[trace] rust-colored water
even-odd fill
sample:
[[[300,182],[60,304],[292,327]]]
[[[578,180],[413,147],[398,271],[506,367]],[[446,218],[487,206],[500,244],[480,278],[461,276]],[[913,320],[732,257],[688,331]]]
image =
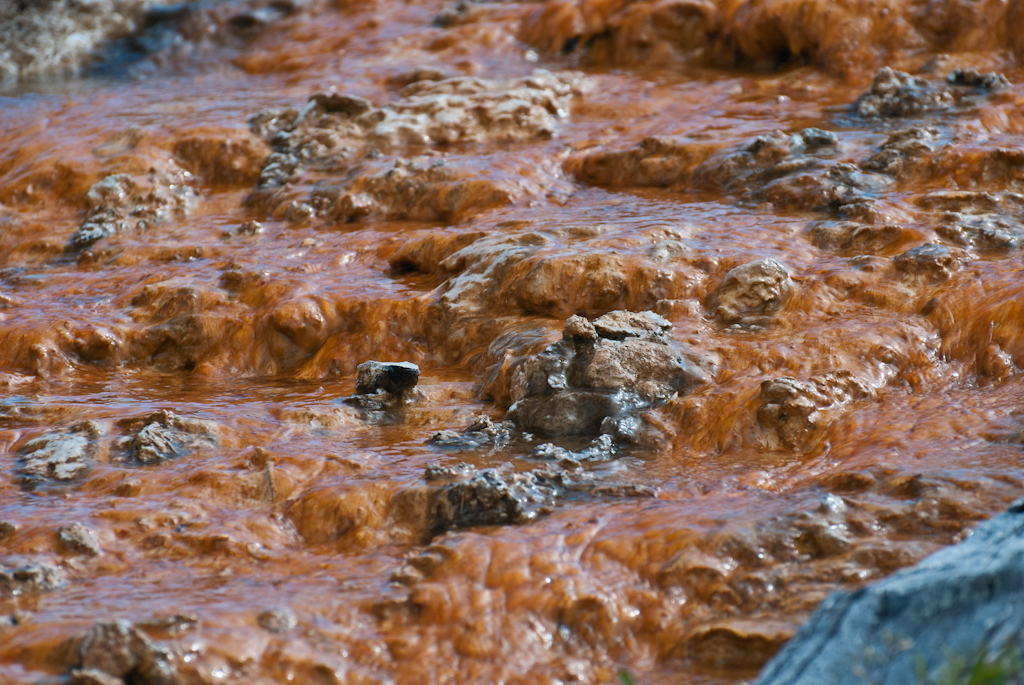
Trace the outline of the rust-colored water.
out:
[[[160,54],[154,68],[123,80],[66,80],[11,88],[0,100],[0,516],[17,529],[0,542],[0,568],[49,563],[67,578],[55,591],[0,598],[0,650],[0,683],[54,682],[68,673],[57,646],[111,616],[141,622],[177,614],[195,615],[200,626],[181,635],[154,634],[189,683],[615,683],[622,667],[639,683],[733,683],[745,681],[829,592],[867,583],[958,539],[1021,493],[1024,338],[1022,252],[956,247],[960,267],[945,276],[901,270],[893,257],[938,238],[939,213],[924,211],[920,199],[940,190],[1020,191],[1018,167],[985,164],[1024,145],[1020,86],[975,104],[902,120],[860,119],[849,112],[882,63],[918,70],[941,49],[948,50],[934,84],[955,66],[976,66],[1024,83],[1003,35],[964,34],[851,67],[836,41],[789,62],[688,60],[657,49],[665,35],[643,36],[648,3],[608,31],[610,47],[544,53],[566,29],[565,11],[607,18],[611,6],[564,3],[471,5],[450,28],[433,25],[442,3],[383,1],[345,7],[314,5],[245,40],[186,40],[194,49]],[[481,412],[500,419],[507,407],[492,378],[507,350],[521,356],[557,339],[566,316],[652,308],[673,322],[672,336],[714,362],[713,383],[658,410],[665,441],[584,467],[601,479],[657,488],[657,498],[568,500],[534,523],[451,531],[430,541],[440,560],[414,581],[394,582],[392,575],[427,548],[420,533],[402,525],[391,502],[398,491],[421,485],[428,464],[537,468],[519,452],[440,450],[426,442],[439,429],[463,429]],[[302,107],[311,94],[332,88],[383,105],[399,98],[392,78],[418,65],[494,80],[575,69],[591,81],[548,137],[381,149],[381,170],[400,157],[441,154],[467,176],[519,188],[513,198],[434,221],[393,216],[287,221],[280,206],[250,201],[267,148],[249,133],[248,120],[266,107]],[[872,195],[878,204],[867,226],[895,226],[893,240],[835,248],[813,241],[812,226],[837,217],[706,183],[649,184],[589,182],[580,171],[583,156],[630,149],[651,135],[713,142],[718,150],[740,150],[760,135],[816,127],[838,134],[842,159],[861,164],[901,128],[937,129],[933,156]],[[111,174],[145,175],[149,169],[190,171],[197,196],[190,214],[107,237],[81,252],[65,247],[86,216],[89,187]],[[712,322],[704,300],[734,266],[770,256],[786,266],[796,293],[767,329],[731,329]],[[760,383],[784,376],[803,381],[832,374],[852,376],[867,391],[822,409],[812,430],[795,442],[779,441],[758,418]],[[214,425],[217,446],[149,467],[111,458],[118,421],[160,409]],[[103,449],[81,482],[29,487],[19,480],[28,440],[89,420],[104,426]],[[356,365],[369,359],[417,362],[425,398],[396,416],[369,419],[339,402],[354,391]],[[473,241],[533,233],[545,238],[528,259],[481,275],[486,288],[442,307],[460,271],[438,262]],[[180,142],[193,137],[251,141],[250,168],[231,178],[201,157],[186,160]],[[62,551],[55,531],[76,521],[91,529],[104,553],[91,558]],[[273,607],[293,611],[297,626],[273,635],[256,618]],[[345,171],[319,169],[291,189],[301,201],[317,179],[341,178]],[[255,447],[271,454],[273,490],[263,488]],[[237,230],[254,219],[265,228],[255,236]],[[1024,230],[1011,212],[1009,232]]]

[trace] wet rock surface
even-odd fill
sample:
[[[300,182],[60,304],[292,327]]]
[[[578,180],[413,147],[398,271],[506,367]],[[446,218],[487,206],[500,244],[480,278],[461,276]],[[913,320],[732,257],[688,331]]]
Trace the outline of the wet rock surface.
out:
[[[88,212],[83,223],[70,239],[68,249],[72,251],[81,251],[110,236],[131,231],[142,231],[170,217],[184,218],[195,201],[195,195],[188,183],[190,179],[187,172],[166,172],[153,170],[147,175],[134,177],[126,174],[111,175],[91,187],[87,195]]]
[[[500,83],[468,76],[417,80],[402,88],[399,99],[378,109],[366,99],[333,91],[315,93],[303,109],[265,110],[251,120],[252,131],[269,142],[276,151],[269,156],[251,201],[294,223],[316,216],[338,221],[349,221],[379,216],[393,219],[453,221],[489,208],[506,205],[527,195],[544,193],[544,185],[482,178],[458,161],[436,156],[400,157],[385,165],[374,161],[384,151],[472,142],[543,140],[555,135],[558,121],[567,115],[571,99],[587,90],[589,83],[581,74],[537,71],[529,76]],[[302,179],[307,170],[340,173],[340,179],[317,183],[307,201],[293,200],[286,187]]]
[[[0,515],[0,549],[0,682],[615,682],[622,667],[638,682],[745,683],[832,591],[854,591],[961,539],[1020,494],[1024,357],[1020,233],[1024,219],[1019,10],[1014,3],[794,2],[787,0],[462,2],[224,0],[158,7],[98,51],[100,78],[22,81],[0,95]],[[56,63],[73,28],[88,53],[121,3],[0,3],[0,22],[17,14]],[[366,360],[405,360],[423,370],[413,388],[405,377],[359,373]],[[120,663],[82,662],[81,638],[97,620],[97,644]],[[69,24],[27,21],[51,10]],[[0,53],[0,64],[35,56]]]
[[[635,312],[616,311],[591,321],[575,315],[566,321],[561,341],[515,365],[510,373],[509,396],[513,403],[505,416],[521,430],[547,436],[594,436],[606,433],[627,441],[637,437],[640,427],[637,415],[645,410],[667,401],[677,394],[685,394],[709,382],[708,372],[695,361],[689,350],[676,346],[666,334],[672,325],[654,312]]]
[[[442,467],[435,465],[428,467],[425,475],[426,487],[400,491],[396,496],[397,508],[402,522],[415,528],[423,539],[429,540],[451,530],[481,526],[498,526],[528,523],[551,513],[556,505],[569,499],[589,496],[653,498],[657,490],[643,485],[602,483],[588,474],[570,474],[559,468],[536,469],[520,472],[504,472],[498,469],[479,470],[464,464],[459,467]]]
[[[86,633],[77,639],[77,648],[72,651],[77,658],[76,668],[81,672],[97,672],[128,682],[138,682],[150,685],[168,685],[181,682],[177,669],[167,661],[165,653],[154,645],[147,636],[126,620],[99,621]]]
[[[983,524],[965,542],[937,552],[920,563],[854,593],[837,593],[829,597],[762,673],[757,683],[865,682],[904,683],[918,678],[941,679],[955,672],[957,659],[968,668],[997,661],[1006,650],[1016,649],[1021,628],[1018,608],[1021,598],[1020,558],[1024,534],[1020,502],[1006,512]],[[1005,671],[1001,675],[1013,678],[1013,671]]]
[[[97,439],[105,432],[101,424],[94,421],[85,421],[65,430],[48,432],[26,443],[21,451],[20,477],[26,485],[37,485],[51,483],[73,482],[85,476],[99,453]]]
[[[783,309],[794,286],[785,267],[773,259],[763,259],[730,269],[723,282],[707,297],[707,306],[715,320],[727,325],[754,326],[765,326]]]
[[[146,13],[152,3],[141,0],[112,0],[101,3],[82,3],[60,0],[56,2],[36,3],[5,3],[0,10],[0,54],[4,55],[0,63],[0,79],[7,81],[35,78],[56,72],[76,72],[96,60],[103,42],[133,34],[143,25]]]
[[[52,591],[61,587],[65,584],[64,575],[55,567],[44,564],[32,564],[19,568],[6,568],[0,567],[0,597],[6,598]]]
[[[215,428],[208,422],[184,418],[169,410],[161,410],[147,416],[121,420],[118,425],[127,434],[118,441],[118,446],[126,452],[125,458],[143,464],[156,464],[197,451],[215,447],[218,442]]]
[[[945,110],[980,97],[990,92],[1008,89],[1011,85],[1003,75],[992,73],[981,76],[975,69],[957,70],[949,74],[944,84],[934,85],[922,78],[886,67],[875,76],[870,89],[855,105],[855,112],[862,117],[901,117],[918,116],[926,113]]]
[[[96,556],[102,554],[102,549],[90,530],[80,523],[75,523],[70,525],[59,528],[57,532],[58,546],[66,553],[75,555]]]
[[[585,78],[577,74],[560,75],[540,70],[526,77],[505,82],[496,82],[470,77],[456,77],[440,80],[420,80],[405,86],[397,100],[379,109],[366,99],[336,92],[313,94],[302,110],[264,111],[250,122],[254,132],[272,142],[285,142],[284,149],[302,159],[327,160],[333,155],[344,155],[353,146],[375,145],[379,146],[439,143],[490,139],[521,140],[549,137],[554,134],[557,118],[564,115],[570,97],[580,94],[586,87]]]

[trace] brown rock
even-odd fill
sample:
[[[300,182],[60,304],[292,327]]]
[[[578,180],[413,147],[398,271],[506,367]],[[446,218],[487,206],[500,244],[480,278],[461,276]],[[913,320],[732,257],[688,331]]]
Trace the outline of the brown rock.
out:
[[[62,551],[71,554],[91,556],[97,556],[104,553],[90,530],[80,523],[75,523],[68,526],[64,526],[58,529],[57,534],[58,544]]]
[[[731,270],[720,285],[707,297],[706,304],[713,318],[725,325],[766,326],[782,310],[792,291],[793,285],[788,273],[782,265],[773,259],[767,258],[748,263]]]
[[[699,627],[690,635],[687,645],[689,654],[697,663],[725,670],[754,670],[764,665],[795,632],[795,625],[770,620],[736,619],[725,619]]]
[[[215,133],[205,134],[201,133],[184,138],[175,144],[174,153],[182,162],[184,167],[200,178],[205,183],[223,185],[251,185],[256,183],[260,176],[266,159],[271,151],[264,141],[247,134],[228,133],[224,134]]]

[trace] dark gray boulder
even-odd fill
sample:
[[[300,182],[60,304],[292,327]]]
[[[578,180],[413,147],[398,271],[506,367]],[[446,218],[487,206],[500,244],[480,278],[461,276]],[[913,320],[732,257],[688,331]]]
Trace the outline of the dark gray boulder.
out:
[[[379,391],[384,391],[397,396],[410,391],[415,388],[419,380],[420,370],[417,365],[409,362],[387,362],[369,361],[359,365],[356,369],[358,373],[356,387],[357,394],[369,394]]]
[[[851,593],[838,592],[831,595],[764,669],[755,685],[904,685],[916,683],[950,682],[958,669],[968,671],[982,659],[990,660],[1009,653],[1020,654],[1024,632],[1024,498],[1014,503],[1007,512],[981,525],[965,542],[940,551],[915,566],[903,570],[882,581]]]

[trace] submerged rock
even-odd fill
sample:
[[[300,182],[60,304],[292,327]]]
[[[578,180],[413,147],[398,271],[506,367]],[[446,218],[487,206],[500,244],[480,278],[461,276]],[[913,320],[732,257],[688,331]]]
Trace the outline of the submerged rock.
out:
[[[824,409],[871,396],[871,389],[848,372],[841,371],[814,377],[806,381],[800,381],[786,376],[764,381],[761,386],[757,418],[760,424],[771,431],[778,443],[789,449],[798,449],[806,445],[816,431],[823,427],[825,422]]]
[[[64,551],[70,554],[96,556],[102,554],[102,549],[90,530],[80,523],[75,523],[68,526],[64,526],[58,529],[57,533],[58,545]]]
[[[263,611],[257,617],[257,623],[262,629],[271,634],[281,634],[287,632],[296,626],[296,618],[293,612],[286,608],[275,608]]]
[[[599,483],[589,474],[570,475],[556,467],[519,472],[503,472],[498,469],[478,470],[466,464],[455,467],[429,466],[425,475],[426,486],[408,488],[397,493],[392,504],[396,519],[430,539],[447,531],[476,526],[509,525],[529,522],[550,513],[555,505],[570,496],[655,497],[657,491],[646,486],[634,484]]]
[[[47,432],[22,446],[19,470],[21,481],[27,485],[36,485],[49,482],[69,482],[81,479],[86,475],[99,453],[98,439],[104,432],[102,425],[94,421],[85,421],[67,429]]]
[[[0,567],[0,598],[7,597],[15,597],[26,594],[32,594],[54,590],[64,585],[64,577],[60,570],[52,566],[44,564],[34,564],[27,566],[13,569]]]
[[[123,680],[97,669],[73,669],[71,673],[70,680],[71,685],[125,685]]]
[[[440,487],[434,494],[428,510],[429,530],[433,536],[447,530],[482,525],[505,525],[525,522],[549,511],[559,490],[565,487],[565,474],[540,471],[502,475],[494,469],[487,469],[475,473],[467,480]]]
[[[218,442],[216,432],[212,424],[204,421],[184,418],[169,410],[159,410],[145,416],[119,421],[119,427],[128,434],[119,440],[119,447],[126,450],[128,458],[143,464],[156,464],[197,451],[214,447]]]
[[[319,183],[312,193],[308,205],[318,216],[339,221],[351,221],[372,217],[385,217],[389,219],[452,222],[477,211],[509,204],[521,196],[524,188],[533,185],[528,182],[483,178],[474,169],[442,157],[423,156],[415,158],[398,158],[390,168],[374,173],[371,169],[352,180]]]
[[[399,220],[455,221],[472,212],[507,204],[525,195],[544,195],[556,182],[556,166],[524,166],[514,178],[503,174],[482,176],[474,165],[441,157],[432,151],[416,157],[380,158],[413,146],[430,146],[466,142],[517,141],[550,138],[555,134],[558,120],[566,116],[571,99],[585,91],[590,81],[575,73],[556,74],[537,69],[532,75],[507,81],[489,81],[473,77],[416,80],[403,88],[398,99],[380,108],[365,99],[332,91],[313,94],[304,109],[263,110],[250,121],[251,130],[275,148],[263,167],[258,187],[249,200],[288,222],[297,223],[316,216],[338,221],[350,221],[378,215]],[[310,171],[337,174],[326,178],[320,176],[308,200],[298,199],[291,189]]]
[[[751,669],[760,667],[794,634],[793,624],[767,620],[737,619],[723,619],[699,626],[688,639],[687,647],[689,656],[702,665],[718,668],[733,669]]]
[[[73,640],[78,643],[73,651],[73,666],[82,670],[95,670],[125,681],[142,685],[174,685],[181,682],[177,668],[167,660],[167,656],[163,650],[157,648],[143,632],[126,620],[98,621],[86,634]]]
[[[769,203],[784,211],[807,211],[843,214],[866,202],[889,183],[889,179],[848,162],[836,160],[845,149],[836,133],[815,128],[808,128],[791,134],[777,129],[735,149],[725,149],[725,143],[700,139],[647,138],[633,149],[588,151],[571,158],[566,166],[580,181],[605,186],[638,186],[673,187],[682,190],[696,188],[737,196],[750,203]]]
[[[919,234],[914,231],[895,224],[876,225],[852,221],[822,221],[814,224],[810,230],[810,241],[820,249],[860,254],[873,254],[891,248]]]
[[[981,525],[966,541],[940,551],[911,568],[905,569],[878,583],[853,592],[833,593],[764,669],[756,685],[859,685],[866,682],[893,685],[920,682],[944,682],[953,675],[957,660],[969,671],[977,664],[995,661],[1010,653],[1019,654],[1024,617],[1024,501],[1019,500],[1005,513]]]
[[[632,439],[639,428],[635,418],[638,414],[666,402],[678,393],[685,394],[710,381],[708,374],[691,352],[667,337],[672,324],[653,312],[634,312],[616,311],[590,321],[576,315],[566,321],[562,340],[538,354],[526,357],[513,367],[509,376],[509,396],[513,403],[505,417],[521,430],[551,436],[596,436],[605,432],[625,441]]]
[[[706,304],[713,318],[724,325],[757,326],[767,326],[783,308],[794,288],[787,270],[775,259],[767,258],[741,265],[729,271],[722,283],[707,297]]]
[[[997,74],[980,75],[976,70],[954,70],[943,84],[932,84],[921,78],[885,66],[874,78],[870,90],[857,101],[854,110],[861,117],[872,118],[905,117],[949,109],[966,100],[975,99],[987,93],[1007,88],[1011,85],[1004,76]]]
[[[939,280],[946,280],[956,271],[960,268],[960,260],[955,251],[941,244],[926,244],[914,248],[894,258],[893,262],[897,270],[910,275],[924,275]]]
[[[476,418],[472,424],[463,431],[443,430],[435,434],[427,442],[440,447],[451,449],[474,449],[484,447],[502,448],[508,445],[513,438],[512,433],[514,426],[511,422],[505,421],[496,423],[487,416],[481,416]]]
[[[981,215],[967,215],[948,211],[943,217],[943,222],[934,228],[936,233],[943,239],[959,247],[985,252],[1006,252],[1017,249],[1024,243],[1024,239],[1019,222],[1007,217],[989,214]]]
[[[92,186],[87,195],[88,213],[83,223],[70,239],[68,249],[74,251],[82,250],[111,235],[132,230],[142,230],[172,217],[185,218],[197,196],[188,184],[192,176],[186,172],[168,172],[152,170],[148,175],[134,176],[119,174],[110,176]]]
[[[554,133],[557,119],[566,115],[570,98],[583,93],[589,86],[588,79],[576,73],[557,74],[537,69],[532,75],[502,82],[462,76],[438,80],[419,80],[404,87],[400,98],[381,108],[364,99],[336,92],[315,93],[302,110],[263,110],[251,122],[252,131],[284,150],[296,153],[304,160],[324,159],[354,146],[387,146],[493,140],[526,140],[551,137]]]

